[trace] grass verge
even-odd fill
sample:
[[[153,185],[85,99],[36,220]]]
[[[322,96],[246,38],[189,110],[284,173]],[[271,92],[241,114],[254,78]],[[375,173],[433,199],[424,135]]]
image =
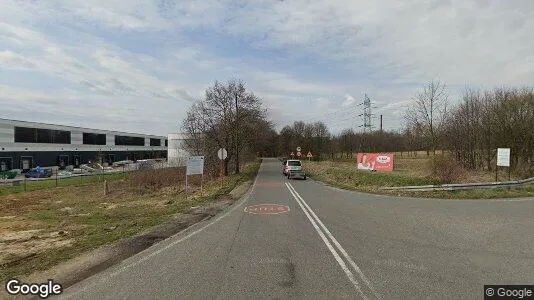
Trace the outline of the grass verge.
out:
[[[119,173],[110,173],[101,175],[81,176],[77,177],[61,178],[60,177],[56,180],[53,176],[44,180],[27,180],[25,184],[23,180],[17,185],[0,185],[0,196],[4,196],[16,193],[28,192],[59,187],[74,186],[78,186],[100,182],[105,180],[110,181],[118,180],[128,178],[129,173]],[[26,187],[23,185],[26,184]]]
[[[66,260],[109,243],[135,235],[170,220],[174,217],[201,205],[209,203],[227,195],[238,185],[255,177],[261,163],[257,161],[246,166],[241,174],[228,176],[224,181],[214,180],[205,183],[201,194],[199,178],[194,177],[190,178],[190,194],[186,196],[183,190],[182,170],[176,170],[174,175],[168,171],[163,176],[175,176],[175,181],[165,180],[163,186],[153,189],[137,186],[138,180],[131,178],[120,178],[109,183],[109,194],[103,195],[101,184],[86,184],[79,186],[67,186],[23,193],[16,193],[0,197],[0,255],[1,281],[5,282],[7,278],[18,277],[50,268]]]
[[[315,180],[321,181],[330,185],[346,189],[378,194],[413,197],[430,198],[455,199],[488,199],[522,197],[534,197],[534,185],[530,185],[520,188],[478,189],[474,190],[452,191],[439,191],[421,192],[399,191],[391,191],[381,190],[382,187],[401,186],[441,184],[438,180],[433,179],[423,173],[414,172],[408,173],[404,170],[387,173],[381,173],[362,171],[357,170],[354,163],[350,163],[326,161],[320,162],[304,162],[304,166],[308,174]]]

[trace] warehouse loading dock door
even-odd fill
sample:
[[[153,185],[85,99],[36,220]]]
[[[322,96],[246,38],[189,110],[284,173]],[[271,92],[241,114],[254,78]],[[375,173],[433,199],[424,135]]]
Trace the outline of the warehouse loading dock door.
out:
[[[80,156],[78,155],[73,155],[73,165],[75,168],[79,168],[80,166]]]
[[[24,172],[28,171],[32,168],[33,164],[33,157],[31,156],[22,156],[21,159],[20,163],[21,167],[21,170]]]
[[[0,157],[0,171],[8,171],[12,169],[12,158],[10,157]]]

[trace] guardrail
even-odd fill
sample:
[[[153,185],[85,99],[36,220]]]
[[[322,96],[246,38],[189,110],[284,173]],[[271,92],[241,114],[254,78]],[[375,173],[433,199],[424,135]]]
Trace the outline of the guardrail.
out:
[[[388,187],[380,188],[383,190],[391,190],[414,191],[451,191],[460,190],[483,189],[489,189],[498,188],[519,186],[531,183],[534,183],[534,177],[526,179],[510,181],[500,182],[478,183],[454,184],[433,185],[415,186],[392,187]]]

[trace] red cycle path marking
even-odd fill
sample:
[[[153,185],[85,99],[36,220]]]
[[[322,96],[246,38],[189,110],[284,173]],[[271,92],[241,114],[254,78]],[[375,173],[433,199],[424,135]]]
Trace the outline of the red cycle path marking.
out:
[[[286,213],[290,211],[290,210],[289,206],[276,204],[260,204],[258,205],[253,205],[245,207],[244,211],[253,214],[277,214]]]

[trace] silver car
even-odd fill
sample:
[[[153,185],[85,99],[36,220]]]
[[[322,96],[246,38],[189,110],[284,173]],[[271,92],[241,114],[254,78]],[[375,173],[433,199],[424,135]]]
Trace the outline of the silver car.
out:
[[[297,177],[306,180],[307,176],[302,167],[302,163],[300,160],[296,160],[290,159],[292,160],[287,160],[282,163],[283,168],[282,173],[289,179]]]

